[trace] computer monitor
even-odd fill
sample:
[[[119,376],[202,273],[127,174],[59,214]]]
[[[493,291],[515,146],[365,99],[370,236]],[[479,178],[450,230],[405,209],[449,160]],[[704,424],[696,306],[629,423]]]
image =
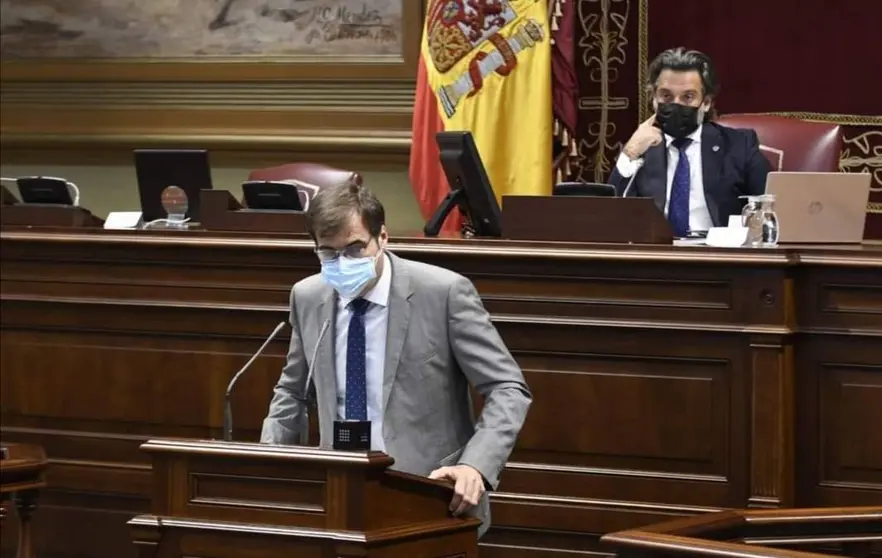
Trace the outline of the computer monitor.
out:
[[[297,186],[286,182],[270,181],[248,181],[242,184],[243,195],[248,209],[261,210],[288,211],[304,211]]]
[[[552,195],[557,196],[581,196],[604,197],[616,197],[616,191],[614,186],[608,184],[580,182],[563,182],[553,186]]]
[[[426,224],[424,230],[425,236],[437,236],[444,222],[454,207],[459,207],[466,217],[475,235],[483,237],[501,237],[501,212],[490,182],[471,133],[466,131],[437,132],[436,139],[440,153],[440,161],[451,190]]]
[[[213,188],[208,154],[208,150],[194,149],[135,149],[134,156],[143,221],[146,223],[167,217],[167,213],[163,206],[163,192],[171,186],[178,186],[186,195],[186,208],[185,217],[192,222],[200,222],[200,190]]]

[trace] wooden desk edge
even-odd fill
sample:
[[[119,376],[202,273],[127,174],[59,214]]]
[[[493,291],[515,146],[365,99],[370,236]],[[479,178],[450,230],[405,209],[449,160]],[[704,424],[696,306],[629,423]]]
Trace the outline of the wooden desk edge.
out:
[[[782,246],[768,249],[750,248],[725,249],[696,246],[593,244],[562,242],[541,242],[488,239],[426,238],[393,236],[389,246],[392,251],[403,254],[438,254],[483,257],[524,257],[565,260],[587,260],[667,262],[793,266],[801,264],[872,267],[882,267],[882,244],[873,243],[841,246],[821,245],[816,246],[804,245]],[[124,244],[139,246],[187,246],[211,248],[276,250],[294,248],[313,249],[313,242],[303,234],[277,235],[239,234],[233,235],[220,232],[198,231],[156,234],[150,231],[52,230],[5,228],[0,233],[0,240],[58,244],[78,243],[103,245]]]

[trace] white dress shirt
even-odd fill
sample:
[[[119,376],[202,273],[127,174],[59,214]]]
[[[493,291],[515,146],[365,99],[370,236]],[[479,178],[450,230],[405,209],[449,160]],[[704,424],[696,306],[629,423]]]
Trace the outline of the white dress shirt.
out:
[[[377,284],[362,297],[370,302],[364,317],[366,346],[366,373],[367,417],[371,424],[371,450],[385,451],[383,436],[383,390],[385,354],[388,324],[388,302],[391,286],[391,264],[384,252],[382,271]],[[346,384],[346,366],[348,331],[352,310],[349,304],[352,300],[338,296],[338,301],[335,325],[335,359],[337,390],[337,420],[345,420]]]
[[[701,135],[703,125],[699,126],[689,137],[692,141],[686,149],[686,155],[689,162],[690,174],[689,217],[689,227],[691,231],[708,231],[713,225],[706,201],[702,176]],[[667,149],[667,191],[664,212],[667,218],[674,175],[679,159],[679,150],[672,145],[674,138],[666,133],[664,136]],[[642,165],[642,160],[632,161],[622,152],[617,160],[617,169],[620,175],[629,179]]]

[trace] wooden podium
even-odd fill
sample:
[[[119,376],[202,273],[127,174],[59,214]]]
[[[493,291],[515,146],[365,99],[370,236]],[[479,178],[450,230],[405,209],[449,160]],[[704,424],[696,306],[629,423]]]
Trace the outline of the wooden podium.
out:
[[[139,515],[128,522],[141,558],[179,558],[186,555],[204,558],[272,557],[287,556],[326,558],[477,558],[477,518],[453,518],[447,510],[453,492],[448,484],[387,469],[395,460],[382,453],[341,452],[308,447],[178,439],[157,439],[140,446],[153,456],[153,515]]]
[[[102,227],[104,220],[93,215],[89,210],[82,207],[64,205],[30,204],[19,203],[0,206],[0,222],[4,226],[72,227]]]

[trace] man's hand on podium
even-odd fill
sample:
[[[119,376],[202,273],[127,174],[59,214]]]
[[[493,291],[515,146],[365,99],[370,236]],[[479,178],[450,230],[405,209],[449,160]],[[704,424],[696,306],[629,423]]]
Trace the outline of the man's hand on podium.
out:
[[[481,474],[475,469],[468,465],[457,465],[455,466],[442,467],[431,472],[428,478],[439,480],[448,480],[454,482],[454,495],[451,501],[449,508],[454,515],[459,516],[478,504],[479,501],[485,490],[485,482]]]

